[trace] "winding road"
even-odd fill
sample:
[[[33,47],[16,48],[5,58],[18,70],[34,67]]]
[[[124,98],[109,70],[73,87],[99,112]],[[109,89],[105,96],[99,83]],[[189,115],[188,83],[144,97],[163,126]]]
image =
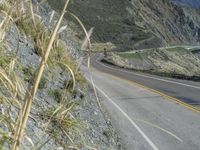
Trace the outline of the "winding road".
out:
[[[86,78],[89,82],[93,81],[101,99],[101,103],[108,113],[110,115],[112,123],[119,135],[122,142],[127,150],[200,150],[200,112],[198,108],[200,101],[200,83],[196,82],[181,80],[167,78],[125,70],[111,65],[105,64],[100,61],[101,57],[101,54],[97,54],[92,57],[92,76],[86,67],[82,66],[82,70]]]

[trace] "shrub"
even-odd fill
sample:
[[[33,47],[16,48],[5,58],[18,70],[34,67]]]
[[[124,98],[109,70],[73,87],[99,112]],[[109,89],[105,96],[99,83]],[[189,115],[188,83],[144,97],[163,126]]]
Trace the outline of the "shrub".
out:
[[[55,90],[51,90],[49,91],[49,95],[55,99],[56,101],[56,102],[60,103],[62,101],[63,95],[63,91],[60,89],[53,89]]]
[[[39,87],[37,88],[42,89],[46,88],[48,80],[47,77],[42,76],[41,80],[39,84]]]

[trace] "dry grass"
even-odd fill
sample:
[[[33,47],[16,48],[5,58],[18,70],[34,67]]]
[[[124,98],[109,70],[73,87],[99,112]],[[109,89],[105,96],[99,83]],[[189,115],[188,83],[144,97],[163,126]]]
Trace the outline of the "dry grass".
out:
[[[90,79],[92,86],[93,87],[97,102],[98,105],[101,111],[103,112],[99,98],[97,94],[97,92],[94,81],[92,76],[91,67],[91,60],[92,46],[90,38],[93,32],[94,28],[95,27],[91,28],[87,33],[87,31],[85,27],[81,21],[77,16],[70,12],[68,12],[80,25],[85,34],[85,38],[81,47],[82,50],[87,50],[85,51],[89,50],[88,55],[88,60],[87,64],[88,64],[87,66],[89,70]]]
[[[59,144],[61,144],[63,148],[67,149],[66,144],[62,144],[64,143],[68,143],[68,145],[74,145],[73,136],[80,128],[80,123],[76,120],[75,120],[73,116],[70,112],[74,109],[75,105],[75,103],[73,102],[62,101],[58,106],[50,108],[49,109],[44,111],[41,113],[41,117],[42,117],[44,121],[45,119],[47,123],[45,124],[47,132],[52,133],[49,135],[54,136],[58,144],[60,141],[64,141],[63,142]],[[63,134],[66,138],[64,138],[62,136]],[[71,142],[68,142],[69,141]]]
[[[34,75],[34,82],[29,83],[29,86],[27,90],[25,90],[24,84],[21,80],[16,74],[14,69],[16,66],[17,59],[15,54],[10,57],[1,57],[0,62],[0,86],[1,90],[0,101],[1,105],[3,105],[2,110],[0,117],[0,123],[3,127],[0,131],[0,142],[1,148],[7,147],[10,149],[16,150],[20,149],[21,142],[24,137],[34,146],[34,144],[31,139],[25,136],[25,131],[27,122],[32,106],[33,101],[38,88],[41,88],[40,83],[42,81],[42,76],[46,66],[47,62],[56,64],[58,65],[71,74],[72,80],[72,92],[75,88],[77,78],[81,80],[74,61],[72,60],[70,55],[66,53],[65,48],[62,43],[58,38],[57,34],[63,30],[64,30],[64,27],[59,28],[69,2],[69,0],[67,0],[64,7],[59,19],[52,32],[45,27],[41,19],[34,11],[34,7],[31,0],[26,1],[20,0],[15,1],[10,0],[0,4],[1,11],[1,15],[4,16],[2,21],[0,19],[0,55],[4,55],[2,50],[5,50],[5,48],[2,44],[5,38],[5,34],[11,26],[15,26],[17,30],[19,35],[30,36],[35,43],[36,53],[41,56],[41,62],[39,67],[34,74],[32,69],[30,72],[29,68],[24,68],[23,71],[24,75],[29,77]],[[73,105],[65,105],[67,104],[55,107],[48,111],[46,111],[46,116],[50,122],[56,122],[60,129],[62,129],[63,133],[70,139],[68,133],[69,129],[74,127],[76,123],[75,119],[71,117],[69,112]],[[12,114],[11,108],[14,107],[16,112],[20,112],[17,116]],[[17,51],[20,50],[18,46]]]
[[[47,79],[43,77],[46,67],[59,66],[65,72],[70,73],[71,79],[66,82],[66,87],[60,95],[58,91],[53,94],[56,95],[59,102],[57,106],[52,107],[42,113],[42,117],[47,120],[47,124],[46,128],[48,132],[51,127],[56,126],[67,138],[71,143],[72,147],[76,148],[73,139],[69,133],[73,131],[79,132],[77,126],[79,124],[70,112],[74,109],[75,104],[65,99],[71,92],[72,96],[76,91],[76,87],[80,84],[82,85],[86,83],[85,79],[82,76],[79,71],[79,67],[68,52],[66,53],[66,44],[58,38],[58,34],[65,30],[67,26],[60,26],[70,0],[66,0],[64,8],[60,15],[60,17],[52,31],[47,27],[44,24],[41,18],[34,12],[38,9],[33,6],[31,0],[23,1],[25,0],[7,0],[0,4],[0,15],[4,17],[0,22],[0,56],[7,56],[5,57],[0,57],[0,108],[1,106],[0,123],[1,127],[0,132],[0,142],[1,148],[8,148],[14,150],[19,150],[23,139],[25,139],[34,147],[36,146],[30,138],[26,136],[25,130],[27,125],[27,121],[30,116],[30,113],[36,93],[40,89],[44,89]],[[24,36],[25,44],[28,35],[31,38],[35,45],[35,53],[41,57],[40,64],[36,71],[29,68],[22,68],[23,79],[20,78],[17,73],[19,70],[17,56],[19,49],[19,36]],[[15,54],[8,55],[7,50],[7,45],[4,45],[6,32],[14,26],[18,33],[18,45],[15,51]],[[70,12],[66,12],[76,19],[81,26],[86,36],[82,46],[83,49],[89,49],[88,62],[88,66],[90,69],[90,60],[91,48],[90,37],[93,31],[87,32],[87,31],[82,23],[77,16]],[[64,148],[68,149],[69,147],[61,141],[58,130],[53,133],[49,132],[52,137],[56,139],[58,144],[59,144]],[[33,82],[30,82],[30,78],[34,78]],[[50,18],[53,18],[54,14],[53,12]],[[27,88],[25,86],[29,81],[29,84]],[[100,107],[100,103],[97,96],[98,103]],[[45,142],[40,148],[47,143]]]
[[[0,87],[1,91],[0,98],[1,109],[0,120],[1,129],[2,131],[0,133],[0,144],[2,149],[5,145],[8,145],[8,148],[14,142],[13,135],[15,133],[15,129],[16,123],[15,124],[16,117],[12,114],[12,110],[13,106],[17,109],[19,110],[22,107],[21,102],[24,96],[25,92],[24,84],[21,80],[16,74],[14,70],[16,61],[15,59],[8,57],[9,59],[7,60],[5,56],[4,54],[4,59],[6,60],[0,68]]]
[[[16,131],[14,137],[15,141],[12,147],[13,150],[18,150],[20,146],[20,143],[22,139],[25,127],[26,127],[27,122],[31,109],[33,100],[34,100],[36,92],[37,92],[42,75],[44,71],[45,67],[46,64],[54,41],[60,26],[62,20],[64,16],[66,8],[67,8],[69,1],[70,0],[67,0],[65,4],[64,8],[58,21],[55,27],[48,44],[47,47],[47,48],[41,62],[36,75],[35,74],[34,82],[31,89],[27,92],[24,101],[25,99],[25,104],[23,105],[22,110],[20,113],[20,116],[18,120]]]

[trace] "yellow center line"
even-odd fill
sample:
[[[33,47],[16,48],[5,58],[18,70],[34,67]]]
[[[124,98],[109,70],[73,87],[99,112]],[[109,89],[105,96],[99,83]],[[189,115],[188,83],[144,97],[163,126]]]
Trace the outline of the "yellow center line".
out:
[[[179,99],[168,95],[152,88],[148,87],[137,82],[132,80],[126,79],[122,77],[116,76],[115,75],[100,71],[102,73],[113,76],[114,78],[123,80],[131,84],[137,85],[138,86],[142,88],[152,92],[160,95],[166,98],[166,99],[176,103],[177,104],[178,102],[178,104],[187,108],[195,112],[200,113],[200,110],[191,105],[186,103]],[[97,70],[96,68],[95,70]]]

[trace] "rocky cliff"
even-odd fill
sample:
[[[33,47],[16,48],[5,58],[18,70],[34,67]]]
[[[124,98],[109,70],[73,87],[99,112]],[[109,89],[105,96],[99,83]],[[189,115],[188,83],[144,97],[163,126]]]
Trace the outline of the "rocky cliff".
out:
[[[136,16],[136,24],[140,26],[142,25],[147,29],[149,29],[167,44],[195,44],[199,43],[200,37],[200,32],[199,21],[200,11],[190,5],[185,5],[188,3],[181,2],[177,3],[176,1],[162,0],[147,0],[149,1],[139,0],[138,1],[134,0],[136,1],[131,1],[132,5],[132,10],[130,6],[129,11],[134,16]]]

